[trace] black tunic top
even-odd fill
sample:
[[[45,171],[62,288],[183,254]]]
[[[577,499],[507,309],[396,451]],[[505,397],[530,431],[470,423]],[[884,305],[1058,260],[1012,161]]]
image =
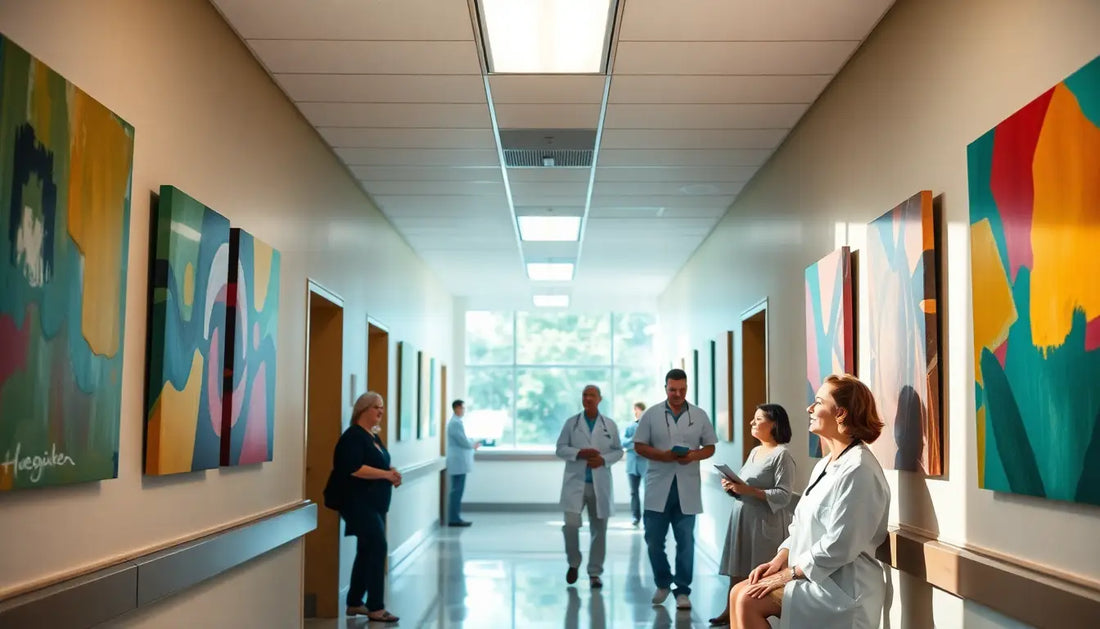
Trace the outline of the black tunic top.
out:
[[[391,461],[389,454],[379,439],[357,424],[352,424],[341,436],[334,451],[333,462],[334,470],[346,480],[343,503],[340,513],[347,525],[345,531],[345,535],[357,535],[362,518],[370,512],[387,513],[390,504],[393,485],[388,479],[363,479],[351,475],[364,465],[383,470],[389,470]]]

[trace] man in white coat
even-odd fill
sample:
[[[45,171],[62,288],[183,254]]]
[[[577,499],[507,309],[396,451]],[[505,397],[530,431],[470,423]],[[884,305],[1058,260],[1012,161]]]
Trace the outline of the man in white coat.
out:
[[[570,585],[576,581],[581,560],[579,537],[582,507],[588,511],[591,540],[587,569],[592,589],[602,587],[601,575],[606,551],[606,534],[608,518],[613,514],[612,480],[609,466],[623,457],[623,450],[615,422],[599,413],[598,406],[602,399],[599,387],[588,384],[582,391],[583,412],[566,420],[556,444],[556,455],[566,461],[560,501],[565,521],[563,528],[568,565],[566,580]]]
[[[666,374],[666,402],[653,405],[641,416],[634,437],[634,446],[637,454],[649,460],[645,481],[645,508],[644,515],[645,539],[657,588],[652,600],[654,605],[662,605],[675,584],[676,609],[686,610],[692,608],[689,597],[693,575],[695,515],[702,513],[700,461],[713,456],[717,437],[708,414],[699,407],[689,405],[687,401],[687,375],[682,369],[673,369]],[[676,542],[675,575],[670,567],[665,548],[667,534],[671,526]]]
[[[448,421],[446,431],[447,444],[446,453],[446,466],[451,485],[448,498],[448,526],[457,527],[469,527],[471,523],[460,518],[462,496],[464,492],[466,476],[472,469],[475,451],[481,444],[467,438],[463,422],[465,411],[463,400],[456,400],[452,402],[453,415]]]

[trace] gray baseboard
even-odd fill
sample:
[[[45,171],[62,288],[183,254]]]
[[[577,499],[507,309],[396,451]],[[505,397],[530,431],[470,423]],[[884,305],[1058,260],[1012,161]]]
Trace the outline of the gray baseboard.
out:
[[[559,503],[477,503],[463,502],[462,507],[462,512],[501,513],[558,513],[562,511]],[[630,507],[628,503],[615,504],[616,515],[629,514]]]

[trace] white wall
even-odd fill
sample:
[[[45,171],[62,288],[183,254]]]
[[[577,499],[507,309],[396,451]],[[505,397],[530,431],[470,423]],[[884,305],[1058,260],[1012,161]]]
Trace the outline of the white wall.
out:
[[[1100,4],[1092,0],[1033,1],[1029,0],[900,0],[764,169],[756,177],[662,297],[662,323],[671,335],[664,352],[673,357],[726,329],[737,329],[740,312],[765,296],[770,299],[770,397],[791,411],[796,436],[792,442],[803,487],[813,463],[806,455],[804,376],[805,365],[803,270],[839,245],[862,246],[862,225],[924,188],[943,196],[944,218],[942,331],[945,384],[946,475],[936,480],[888,471],[893,496],[891,520],[931,532],[950,543],[988,549],[1100,584],[1099,508],[995,493],[977,489],[969,265],[969,232],[966,145],[1100,53]],[[944,626],[963,626],[960,613],[932,599],[902,600],[905,615],[933,612]],[[729,501],[713,490],[704,499],[713,528],[723,528]],[[740,444],[722,444],[717,458],[739,464]]]
[[[0,31],[135,126],[135,137],[119,478],[104,482],[0,495],[0,596],[33,582],[137,552],[301,499],[304,449],[306,282],[310,277],[342,297],[345,306],[344,401],[363,390],[365,382],[367,313],[389,326],[391,341],[409,340],[451,366],[453,300],[362,193],[355,182],[209,4],[201,1],[152,2],[137,0],[92,3],[79,0],[0,0]],[[158,478],[142,477],[144,352],[150,195],[163,184],[175,185],[282,251],[276,426],[273,462],[258,466]],[[279,626],[300,614],[300,543],[229,576],[218,588],[190,592],[146,614],[135,626],[199,625],[210,618],[209,603],[219,601],[219,626]],[[393,548],[435,520],[436,509],[424,509],[415,486],[413,492],[395,491],[390,543]],[[394,463],[401,467],[438,456],[438,440],[391,443]],[[388,396],[392,422],[395,369]],[[426,493],[438,493],[435,477],[417,482],[435,485]],[[355,374],[359,391],[350,392],[350,374]]]

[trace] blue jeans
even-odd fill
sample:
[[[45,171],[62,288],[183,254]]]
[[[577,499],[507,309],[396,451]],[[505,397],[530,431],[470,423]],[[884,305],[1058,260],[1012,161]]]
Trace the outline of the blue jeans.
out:
[[[448,500],[448,523],[457,523],[461,521],[460,513],[462,496],[464,492],[466,474],[450,475],[451,485]]]
[[[647,545],[649,558],[657,587],[667,589],[675,583],[674,595],[688,595],[691,591],[690,585],[693,575],[695,515],[686,515],[681,511],[676,480],[673,479],[664,511],[645,510],[644,514],[645,540]],[[668,530],[671,525],[676,543],[675,568],[675,577],[672,573],[665,550],[665,546]]]

